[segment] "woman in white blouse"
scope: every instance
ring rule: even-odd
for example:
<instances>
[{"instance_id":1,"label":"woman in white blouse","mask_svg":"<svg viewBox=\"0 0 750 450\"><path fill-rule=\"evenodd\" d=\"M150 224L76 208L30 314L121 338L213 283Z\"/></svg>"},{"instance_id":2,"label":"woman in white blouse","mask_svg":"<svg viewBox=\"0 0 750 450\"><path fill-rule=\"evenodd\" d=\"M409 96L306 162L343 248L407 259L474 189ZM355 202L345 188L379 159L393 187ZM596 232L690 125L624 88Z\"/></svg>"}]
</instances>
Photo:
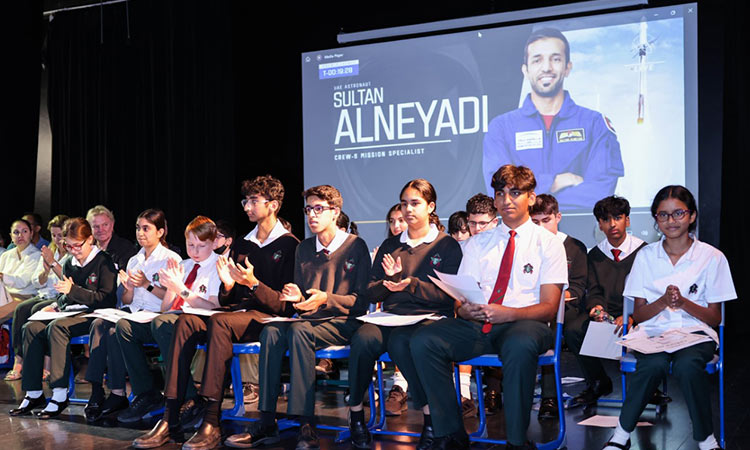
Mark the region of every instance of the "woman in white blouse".
<instances>
[{"instance_id":1,"label":"woman in white blouse","mask_svg":"<svg viewBox=\"0 0 750 450\"><path fill-rule=\"evenodd\" d=\"M20 301L28 299L34 296L37 290L32 281L39 260L41 256L40 250L31 244L32 231L31 224L25 220L19 219L12 223L11 230L11 238L16 247L0 255L0 292L0 308L0 324L12 317L14 310Z\"/></svg>"}]
</instances>

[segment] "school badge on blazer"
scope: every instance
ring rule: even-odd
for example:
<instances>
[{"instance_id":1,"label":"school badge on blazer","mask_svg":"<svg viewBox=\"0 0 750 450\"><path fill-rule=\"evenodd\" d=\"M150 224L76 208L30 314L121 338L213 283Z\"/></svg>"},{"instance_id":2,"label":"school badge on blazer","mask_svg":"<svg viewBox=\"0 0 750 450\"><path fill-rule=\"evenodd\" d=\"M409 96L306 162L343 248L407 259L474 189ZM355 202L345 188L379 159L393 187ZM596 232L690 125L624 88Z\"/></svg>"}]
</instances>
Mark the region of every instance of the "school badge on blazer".
<instances>
[{"instance_id":1,"label":"school badge on blazer","mask_svg":"<svg viewBox=\"0 0 750 450\"><path fill-rule=\"evenodd\" d=\"M93 285L97 282L98 278L96 274L95 273L91 273L88 277L87 280L87 284L92 285Z\"/></svg>"},{"instance_id":2,"label":"school badge on blazer","mask_svg":"<svg viewBox=\"0 0 750 450\"><path fill-rule=\"evenodd\" d=\"M430 257L431 265L434 267L439 267L442 261L442 259L440 255L438 254L436 254Z\"/></svg>"},{"instance_id":3,"label":"school badge on blazer","mask_svg":"<svg viewBox=\"0 0 750 450\"><path fill-rule=\"evenodd\" d=\"M355 263L353 258L350 258L344 262L344 268L346 272L351 272L355 267Z\"/></svg>"},{"instance_id":4,"label":"school badge on blazer","mask_svg":"<svg viewBox=\"0 0 750 450\"><path fill-rule=\"evenodd\" d=\"M272 256L274 262L278 262L282 257L283 254L281 250L277 250Z\"/></svg>"},{"instance_id":5,"label":"school badge on blazer","mask_svg":"<svg viewBox=\"0 0 750 450\"><path fill-rule=\"evenodd\" d=\"M693 283L689 288L689 294L696 294L698 290L698 288L697 284Z\"/></svg>"},{"instance_id":6,"label":"school badge on blazer","mask_svg":"<svg viewBox=\"0 0 750 450\"><path fill-rule=\"evenodd\" d=\"M532 274L534 269L532 265L529 263L527 263L527 264L523 266L523 273L528 274Z\"/></svg>"}]
</instances>

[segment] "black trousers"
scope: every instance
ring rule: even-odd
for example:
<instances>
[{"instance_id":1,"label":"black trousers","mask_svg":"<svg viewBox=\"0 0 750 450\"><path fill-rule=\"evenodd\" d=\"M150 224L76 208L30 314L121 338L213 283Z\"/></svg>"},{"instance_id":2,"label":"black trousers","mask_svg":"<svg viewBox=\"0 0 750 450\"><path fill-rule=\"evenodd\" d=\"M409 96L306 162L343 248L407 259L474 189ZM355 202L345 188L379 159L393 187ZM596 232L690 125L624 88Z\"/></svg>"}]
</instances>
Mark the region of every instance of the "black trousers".
<instances>
[{"instance_id":1,"label":"black trousers","mask_svg":"<svg viewBox=\"0 0 750 450\"><path fill-rule=\"evenodd\" d=\"M56 299L45 299L38 297L34 297L20 302L14 311L13 315L12 330L12 342L14 351L17 356L23 357L23 326L28 322L28 318L36 312L47 306L56 302Z\"/></svg>"},{"instance_id":2,"label":"black trousers","mask_svg":"<svg viewBox=\"0 0 750 450\"><path fill-rule=\"evenodd\" d=\"M280 390L282 364L285 353L288 349L291 373L291 388L288 399L288 415L314 416L316 375L315 370L315 351L322 348L348 344L362 322L352 318L338 318L325 321L305 321L267 324L260 336L261 348L259 362L260 398L259 411L275 412Z\"/></svg>"},{"instance_id":3,"label":"black trousers","mask_svg":"<svg viewBox=\"0 0 750 450\"><path fill-rule=\"evenodd\" d=\"M90 382L95 383L102 384L105 372L107 373L107 384L110 389L125 389L126 385L126 375L125 364L122 353L115 334L117 324L97 317L91 324L89 335L90 354L85 379Z\"/></svg>"},{"instance_id":4,"label":"black trousers","mask_svg":"<svg viewBox=\"0 0 750 450\"><path fill-rule=\"evenodd\" d=\"M425 321L411 326L391 327L379 326L367 323L360 326L351 339L351 348L349 362L350 396L349 405L354 406L361 404L371 381L373 368L376 361L381 355L387 351L391 359L397 366L406 379L409 385L409 391L416 408L421 408L427 404L427 398L415 365L410 342L414 333L432 323L431 321ZM450 374L454 373L450 368Z\"/></svg>"},{"instance_id":5,"label":"black trousers","mask_svg":"<svg viewBox=\"0 0 750 450\"><path fill-rule=\"evenodd\" d=\"M488 353L498 353L503 363L503 386L507 439L509 443L520 446L525 443L533 397L538 357L552 346L552 334L548 325L540 321L524 320L494 325L489 333L482 333L482 323L450 318L440 320L417 331L411 339L411 347L415 365L418 369L418 375L427 397L430 408L435 435L441 437L463 430L462 414L455 395L453 377L453 363L463 361Z\"/></svg>"},{"instance_id":6,"label":"black trousers","mask_svg":"<svg viewBox=\"0 0 750 450\"><path fill-rule=\"evenodd\" d=\"M242 312L218 313L209 317L186 314L180 315L175 324L174 336L167 364L167 375L165 396L170 399L176 399L180 402L185 400L188 383L193 383L190 368L198 344L206 343L206 360L199 394L210 399L220 401L231 377L230 368L233 353L232 346L233 342L257 342L264 325L260 320L268 315L253 311Z\"/></svg>"},{"instance_id":7,"label":"black trousers","mask_svg":"<svg viewBox=\"0 0 750 450\"><path fill-rule=\"evenodd\" d=\"M22 385L23 391L36 390L42 390L42 377L45 355L50 355L51 360L50 371L50 388L62 388L68 386L71 364L70 341L72 337L87 335L94 318L86 318L81 315L73 317L65 317L56 319L50 322L30 321L23 326L24 356L24 363Z\"/></svg>"}]
</instances>

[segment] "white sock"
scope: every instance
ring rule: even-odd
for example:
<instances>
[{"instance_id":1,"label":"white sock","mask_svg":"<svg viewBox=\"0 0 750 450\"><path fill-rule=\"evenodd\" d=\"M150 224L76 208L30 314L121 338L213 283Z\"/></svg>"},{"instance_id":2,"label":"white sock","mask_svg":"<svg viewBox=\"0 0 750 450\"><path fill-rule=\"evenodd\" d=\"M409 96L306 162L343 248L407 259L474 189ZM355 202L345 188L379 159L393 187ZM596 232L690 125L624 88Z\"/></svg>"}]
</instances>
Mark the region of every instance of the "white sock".
<instances>
[{"instance_id":1,"label":"white sock","mask_svg":"<svg viewBox=\"0 0 750 450\"><path fill-rule=\"evenodd\" d=\"M471 392L470 388L471 384L471 373L459 373L460 387L461 397L471 399Z\"/></svg>"},{"instance_id":2,"label":"white sock","mask_svg":"<svg viewBox=\"0 0 750 450\"><path fill-rule=\"evenodd\" d=\"M700 442L698 442L698 446L700 450L709 450L720 447L714 435L710 434L704 441Z\"/></svg>"},{"instance_id":3,"label":"white sock","mask_svg":"<svg viewBox=\"0 0 750 450\"><path fill-rule=\"evenodd\" d=\"M19 408L24 408L29 405L29 401L25 398L28 397L32 399L36 399L40 397L43 393L42 389L37 391L28 391L27 390L26 395L19 406Z\"/></svg>"},{"instance_id":4,"label":"white sock","mask_svg":"<svg viewBox=\"0 0 750 450\"><path fill-rule=\"evenodd\" d=\"M610 441L611 442L623 445L627 442L630 437L630 433L624 430L618 420L618 424ZM606 450L610 449L614 450L620 450L615 447L608 446L603 449Z\"/></svg>"},{"instance_id":5,"label":"white sock","mask_svg":"<svg viewBox=\"0 0 750 450\"><path fill-rule=\"evenodd\" d=\"M396 371L394 372L393 381L393 385L401 387L404 392L407 392L408 388L408 383L400 371Z\"/></svg>"},{"instance_id":6,"label":"white sock","mask_svg":"<svg viewBox=\"0 0 750 450\"><path fill-rule=\"evenodd\" d=\"M68 388L53 388L52 400L62 403L67 399ZM44 409L44 411L49 412L56 412L58 409L58 405L50 401Z\"/></svg>"}]
</instances>

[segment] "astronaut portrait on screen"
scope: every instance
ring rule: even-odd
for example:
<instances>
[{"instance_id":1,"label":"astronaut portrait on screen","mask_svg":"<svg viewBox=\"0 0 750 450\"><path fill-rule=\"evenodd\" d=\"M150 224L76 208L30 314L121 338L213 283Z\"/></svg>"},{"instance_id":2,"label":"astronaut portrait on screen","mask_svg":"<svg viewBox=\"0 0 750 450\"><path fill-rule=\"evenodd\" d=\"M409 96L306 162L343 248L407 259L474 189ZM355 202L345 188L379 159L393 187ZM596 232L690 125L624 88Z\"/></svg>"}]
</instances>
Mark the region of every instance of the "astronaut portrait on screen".
<instances>
[{"instance_id":1,"label":"astronaut portrait on screen","mask_svg":"<svg viewBox=\"0 0 750 450\"><path fill-rule=\"evenodd\" d=\"M483 144L483 177L489 193L494 194L490 185L492 174L503 164L523 165L533 169L537 182L536 192L554 194L563 210L590 210L599 199L614 194L618 179L625 174L619 144L613 125L602 113L577 105L562 85L572 69L569 42L560 31L552 28L534 30L527 41L521 70L531 89L520 108L495 117L490 123Z\"/></svg>"}]
</instances>

